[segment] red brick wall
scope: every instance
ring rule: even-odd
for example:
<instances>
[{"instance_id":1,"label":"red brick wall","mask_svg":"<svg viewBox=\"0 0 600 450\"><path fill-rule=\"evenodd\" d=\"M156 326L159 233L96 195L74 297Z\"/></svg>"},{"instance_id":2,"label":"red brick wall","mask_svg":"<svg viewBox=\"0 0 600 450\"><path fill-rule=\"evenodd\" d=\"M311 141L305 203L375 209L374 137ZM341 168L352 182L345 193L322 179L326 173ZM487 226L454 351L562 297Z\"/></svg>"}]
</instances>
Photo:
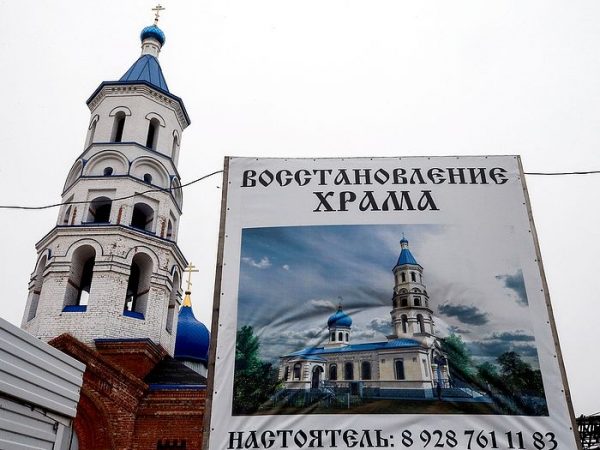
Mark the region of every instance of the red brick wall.
<instances>
[{"instance_id":1,"label":"red brick wall","mask_svg":"<svg viewBox=\"0 0 600 450\"><path fill-rule=\"evenodd\" d=\"M62 335L50 342L52 345L86 364L80 400L74 424L81 450L102 450L107 449L129 450L156 449L158 444L176 445L172 448L201 449L203 417L206 397L206 390L164 390L152 391L136 374L148 372L147 363L142 369L135 367L130 371L119 356L119 346L110 344L109 355L103 355L69 335ZM145 349L149 351L137 352L138 357L147 360L157 359L153 364L157 364L161 360L152 356L157 351ZM131 355L132 346L124 345L122 348L125 355Z\"/></svg>"},{"instance_id":2,"label":"red brick wall","mask_svg":"<svg viewBox=\"0 0 600 450\"><path fill-rule=\"evenodd\" d=\"M206 395L206 390L162 390L149 393L140 404L136 420L132 450L153 449L157 448L157 444L163 442L177 444L185 444L186 450L202 448L202 430L203 418Z\"/></svg>"}]
</instances>

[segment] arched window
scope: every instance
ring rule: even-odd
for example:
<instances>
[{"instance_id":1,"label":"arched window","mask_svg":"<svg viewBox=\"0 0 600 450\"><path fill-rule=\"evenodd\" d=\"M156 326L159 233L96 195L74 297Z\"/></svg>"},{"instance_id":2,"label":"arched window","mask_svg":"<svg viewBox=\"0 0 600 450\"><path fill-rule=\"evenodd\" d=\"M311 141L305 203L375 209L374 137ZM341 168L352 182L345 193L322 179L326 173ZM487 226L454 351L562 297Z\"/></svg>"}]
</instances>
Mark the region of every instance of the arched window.
<instances>
[{"instance_id":1,"label":"arched window","mask_svg":"<svg viewBox=\"0 0 600 450\"><path fill-rule=\"evenodd\" d=\"M311 386L312 389L318 389L320 386L323 376L324 369L320 366L315 366L313 369L312 373Z\"/></svg>"},{"instance_id":2,"label":"arched window","mask_svg":"<svg viewBox=\"0 0 600 450\"><path fill-rule=\"evenodd\" d=\"M414 297L414 306L421 306L421 298L419 297Z\"/></svg>"},{"instance_id":3,"label":"arched window","mask_svg":"<svg viewBox=\"0 0 600 450\"><path fill-rule=\"evenodd\" d=\"M300 380L301 378L301 364L299 363L295 363L293 367L293 379L296 380Z\"/></svg>"},{"instance_id":4,"label":"arched window","mask_svg":"<svg viewBox=\"0 0 600 450\"><path fill-rule=\"evenodd\" d=\"M416 276L415 272L411 272L410 275L411 273L411 280L412 282L416 282Z\"/></svg>"},{"instance_id":5,"label":"arched window","mask_svg":"<svg viewBox=\"0 0 600 450\"><path fill-rule=\"evenodd\" d=\"M408 319L406 315L402 315L401 318L401 320L402 332L406 334L408 331Z\"/></svg>"},{"instance_id":6,"label":"arched window","mask_svg":"<svg viewBox=\"0 0 600 450\"><path fill-rule=\"evenodd\" d=\"M154 218L154 210L148 205L144 203L135 203L132 217L131 226L135 228L147 231L152 231L152 227Z\"/></svg>"},{"instance_id":7,"label":"arched window","mask_svg":"<svg viewBox=\"0 0 600 450\"><path fill-rule=\"evenodd\" d=\"M130 269L130 274L127 287L124 306L124 315L140 319L144 319L150 288L150 284L152 272L152 261L150 257L143 253L139 253L134 256Z\"/></svg>"},{"instance_id":8,"label":"arched window","mask_svg":"<svg viewBox=\"0 0 600 450\"><path fill-rule=\"evenodd\" d=\"M337 380L337 365L335 364L331 364L329 368L329 380Z\"/></svg>"},{"instance_id":9,"label":"arched window","mask_svg":"<svg viewBox=\"0 0 600 450\"><path fill-rule=\"evenodd\" d=\"M88 140L87 145L86 147L91 145L93 143L96 130L96 126L98 121L98 116L95 116L89 128L89 136Z\"/></svg>"},{"instance_id":10,"label":"arched window","mask_svg":"<svg viewBox=\"0 0 600 450\"><path fill-rule=\"evenodd\" d=\"M361 379L366 380L370 380L371 378L371 366L370 362L366 361L363 361L361 365Z\"/></svg>"},{"instance_id":11,"label":"arched window","mask_svg":"<svg viewBox=\"0 0 600 450\"><path fill-rule=\"evenodd\" d=\"M143 181L148 184L151 184L152 182L152 175L149 173L145 173L143 176Z\"/></svg>"},{"instance_id":12,"label":"arched window","mask_svg":"<svg viewBox=\"0 0 600 450\"><path fill-rule=\"evenodd\" d=\"M348 342L349 340L349 334L347 331L345 334L345 341Z\"/></svg>"},{"instance_id":13,"label":"arched window","mask_svg":"<svg viewBox=\"0 0 600 450\"><path fill-rule=\"evenodd\" d=\"M65 225L69 225L71 212L72 211L72 207L70 204L65 211L63 215L62 224Z\"/></svg>"},{"instance_id":14,"label":"arched window","mask_svg":"<svg viewBox=\"0 0 600 450\"><path fill-rule=\"evenodd\" d=\"M177 165L179 145L178 136L175 131L173 134L172 151L171 156L175 163L176 163Z\"/></svg>"},{"instance_id":15,"label":"arched window","mask_svg":"<svg viewBox=\"0 0 600 450\"><path fill-rule=\"evenodd\" d=\"M402 272L401 275L401 280L402 282L406 282L406 276L404 272Z\"/></svg>"},{"instance_id":16,"label":"arched window","mask_svg":"<svg viewBox=\"0 0 600 450\"><path fill-rule=\"evenodd\" d=\"M123 136L124 127L126 116L124 112L120 111L115 114L115 116L111 138L111 141L118 143L122 142Z\"/></svg>"},{"instance_id":17,"label":"arched window","mask_svg":"<svg viewBox=\"0 0 600 450\"><path fill-rule=\"evenodd\" d=\"M166 238L170 240L173 238L173 227L171 219L169 219L168 222L167 229Z\"/></svg>"},{"instance_id":18,"label":"arched window","mask_svg":"<svg viewBox=\"0 0 600 450\"><path fill-rule=\"evenodd\" d=\"M344 379L347 380L353 380L354 378L354 371L353 369L354 367L352 362L346 362L344 366Z\"/></svg>"},{"instance_id":19,"label":"arched window","mask_svg":"<svg viewBox=\"0 0 600 450\"><path fill-rule=\"evenodd\" d=\"M289 366L286 365L285 367L284 374L284 380L286 380L286 382L289 378Z\"/></svg>"},{"instance_id":20,"label":"arched window","mask_svg":"<svg viewBox=\"0 0 600 450\"><path fill-rule=\"evenodd\" d=\"M421 333L425 333L425 328L423 316L420 314L417 315L417 320L419 327L419 332Z\"/></svg>"},{"instance_id":21,"label":"arched window","mask_svg":"<svg viewBox=\"0 0 600 450\"><path fill-rule=\"evenodd\" d=\"M26 320L29 321L33 319L36 316L38 307L39 299L43 283L43 273L46 266L47 259L44 255L40 261L39 261L33 281L33 287L30 291L29 296L30 298L29 307Z\"/></svg>"},{"instance_id":22,"label":"arched window","mask_svg":"<svg viewBox=\"0 0 600 450\"><path fill-rule=\"evenodd\" d=\"M91 288L91 284L93 276L93 268L95 264L95 257L90 257L84 264L76 304L82 306L87 306L89 299L89 295Z\"/></svg>"},{"instance_id":23,"label":"arched window","mask_svg":"<svg viewBox=\"0 0 600 450\"><path fill-rule=\"evenodd\" d=\"M419 274L419 278L421 285L422 283L423 280L422 279L422 274Z\"/></svg>"},{"instance_id":24,"label":"arched window","mask_svg":"<svg viewBox=\"0 0 600 450\"><path fill-rule=\"evenodd\" d=\"M408 305L408 301L407 297L403 297L399 300L401 301L401 306L406 307Z\"/></svg>"},{"instance_id":25,"label":"arched window","mask_svg":"<svg viewBox=\"0 0 600 450\"><path fill-rule=\"evenodd\" d=\"M104 168L103 173L104 176L112 176L114 169L112 167L108 166Z\"/></svg>"},{"instance_id":26,"label":"arched window","mask_svg":"<svg viewBox=\"0 0 600 450\"><path fill-rule=\"evenodd\" d=\"M405 380L404 363L402 359L397 359L394 361L395 375L395 379L400 380Z\"/></svg>"},{"instance_id":27,"label":"arched window","mask_svg":"<svg viewBox=\"0 0 600 450\"><path fill-rule=\"evenodd\" d=\"M107 197L102 196L95 199L91 202L88 211L88 215L87 222L92 223L109 223L112 201Z\"/></svg>"},{"instance_id":28,"label":"arched window","mask_svg":"<svg viewBox=\"0 0 600 450\"><path fill-rule=\"evenodd\" d=\"M149 123L147 136L146 147L155 150L156 148L158 137L158 131L160 124L157 118L152 118Z\"/></svg>"},{"instance_id":29,"label":"arched window","mask_svg":"<svg viewBox=\"0 0 600 450\"><path fill-rule=\"evenodd\" d=\"M88 303L91 289L96 252L92 246L84 245L75 250L72 255L70 274L65 294L64 311L85 311Z\"/></svg>"},{"instance_id":30,"label":"arched window","mask_svg":"<svg viewBox=\"0 0 600 450\"><path fill-rule=\"evenodd\" d=\"M182 208L182 201L183 199L182 194L182 190L180 182L177 178L172 179L172 184L171 191L175 199L178 206Z\"/></svg>"},{"instance_id":31,"label":"arched window","mask_svg":"<svg viewBox=\"0 0 600 450\"><path fill-rule=\"evenodd\" d=\"M331 341L334 342L335 342L335 332L332 332L331 335Z\"/></svg>"},{"instance_id":32,"label":"arched window","mask_svg":"<svg viewBox=\"0 0 600 450\"><path fill-rule=\"evenodd\" d=\"M179 273L175 272L173 276L172 290L171 290L167 312L166 329L167 332L172 333L173 329L173 324L178 302L180 283Z\"/></svg>"},{"instance_id":33,"label":"arched window","mask_svg":"<svg viewBox=\"0 0 600 450\"><path fill-rule=\"evenodd\" d=\"M343 340L343 334L342 332L338 332L338 341L342 342Z\"/></svg>"}]
</instances>

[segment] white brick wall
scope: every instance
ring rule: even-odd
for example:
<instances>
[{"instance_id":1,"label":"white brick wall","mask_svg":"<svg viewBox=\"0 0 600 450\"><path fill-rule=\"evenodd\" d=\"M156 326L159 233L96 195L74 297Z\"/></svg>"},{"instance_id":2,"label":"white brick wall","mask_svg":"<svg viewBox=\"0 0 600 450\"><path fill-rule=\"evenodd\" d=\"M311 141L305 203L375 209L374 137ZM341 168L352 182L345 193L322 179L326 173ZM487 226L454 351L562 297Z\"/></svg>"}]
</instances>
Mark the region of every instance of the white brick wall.
<instances>
[{"instance_id":1,"label":"white brick wall","mask_svg":"<svg viewBox=\"0 0 600 450\"><path fill-rule=\"evenodd\" d=\"M137 231L111 225L102 227L63 227L55 229L38 244L38 251L42 253L48 248L52 250L52 256L46 267L36 315L32 320L26 321L30 301L25 310L23 328L43 340L48 340L63 333L70 333L82 341L91 344L95 338L149 338L162 345L172 355L176 334L166 332L168 304L172 289L173 267L181 273L186 264L176 244L145 235ZM86 312L63 312L69 277L73 275L71 269L71 259L75 248L92 243L96 251L94 273ZM147 253L153 261L153 271L144 320L124 316L123 312L131 262L137 252ZM176 330L177 315L175 315L173 329Z\"/></svg>"}]
</instances>

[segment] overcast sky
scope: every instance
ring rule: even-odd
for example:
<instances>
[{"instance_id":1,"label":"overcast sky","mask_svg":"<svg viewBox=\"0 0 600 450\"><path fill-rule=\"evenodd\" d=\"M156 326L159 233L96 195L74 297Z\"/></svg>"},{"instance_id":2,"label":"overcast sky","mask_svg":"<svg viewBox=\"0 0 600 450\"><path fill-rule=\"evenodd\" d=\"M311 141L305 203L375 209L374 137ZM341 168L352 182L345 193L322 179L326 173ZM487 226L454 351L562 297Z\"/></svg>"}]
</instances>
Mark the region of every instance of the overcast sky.
<instances>
[{"instance_id":1,"label":"overcast sky","mask_svg":"<svg viewBox=\"0 0 600 450\"><path fill-rule=\"evenodd\" d=\"M223 156L363 156L521 154L526 172L544 172L600 169L600 3L593 1L442 1L291 0L166 1L160 24L168 39L159 59L171 92L183 98L192 121L182 138L180 170L184 183L222 167ZM105 1L101 2L21 0L0 2L0 46L2 107L0 111L0 146L4 160L0 167L0 204L42 205L58 202L67 173L83 148L89 113L85 101L102 80L117 80L139 56L139 31L152 22L151 1ZM595 353L600 306L596 273L600 242L598 195L600 175L560 177L527 176L527 181L576 414L600 412L600 399L594 375L599 367ZM196 316L207 323L210 319L221 189L219 176L186 188L179 241L183 253L201 269L194 281L193 303ZM19 325L26 298L27 284L36 259L34 244L55 225L58 210L38 212L0 211L1 242L2 317ZM496 281L509 284L517 279L503 278Z\"/></svg>"}]
</instances>

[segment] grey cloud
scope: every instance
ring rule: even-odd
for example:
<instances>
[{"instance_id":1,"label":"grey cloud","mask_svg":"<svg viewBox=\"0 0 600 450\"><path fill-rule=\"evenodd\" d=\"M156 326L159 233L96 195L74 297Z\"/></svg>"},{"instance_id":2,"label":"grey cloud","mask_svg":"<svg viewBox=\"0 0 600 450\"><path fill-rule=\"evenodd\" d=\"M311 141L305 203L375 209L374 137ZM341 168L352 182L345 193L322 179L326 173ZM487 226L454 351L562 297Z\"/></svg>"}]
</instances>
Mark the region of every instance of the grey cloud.
<instances>
[{"instance_id":1,"label":"grey cloud","mask_svg":"<svg viewBox=\"0 0 600 450\"><path fill-rule=\"evenodd\" d=\"M457 326L449 326L448 329L449 333L454 334L470 334L471 332L470 330L461 328Z\"/></svg>"},{"instance_id":2,"label":"grey cloud","mask_svg":"<svg viewBox=\"0 0 600 450\"><path fill-rule=\"evenodd\" d=\"M313 308L322 311L326 311L331 312L335 311L336 307L336 306L331 300L321 299L313 299L309 301L309 303Z\"/></svg>"},{"instance_id":3,"label":"grey cloud","mask_svg":"<svg viewBox=\"0 0 600 450\"><path fill-rule=\"evenodd\" d=\"M518 303L524 306L528 305L523 275L521 270L518 270L516 273L511 275L507 274L501 275L497 275L496 278L504 282L504 287L512 291L516 294L517 300Z\"/></svg>"},{"instance_id":4,"label":"grey cloud","mask_svg":"<svg viewBox=\"0 0 600 450\"><path fill-rule=\"evenodd\" d=\"M530 344L520 345L515 345L511 342L503 341L475 341L467 343L467 346L473 356L480 357L478 356L497 357L506 352L514 351L523 357L534 356L538 354L535 346Z\"/></svg>"},{"instance_id":5,"label":"grey cloud","mask_svg":"<svg viewBox=\"0 0 600 450\"><path fill-rule=\"evenodd\" d=\"M471 325L476 325L478 326L483 325L489 322L488 314L480 310L475 306L458 305L456 304L446 303L438 306L439 313L450 317L456 317L460 322Z\"/></svg>"},{"instance_id":6,"label":"grey cloud","mask_svg":"<svg viewBox=\"0 0 600 450\"><path fill-rule=\"evenodd\" d=\"M485 339L488 340L498 340L507 342L522 341L520 342L534 341L534 337L530 335L525 334L525 332L521 330L517 330L515 331L510 331L499 333L495 333Z\"/></svg>"},{"instance_id":7,"label":"grey cloud","mask_svg":"<svg viewBox=\"0 0 600 450\"><path fill-rule=\"evenodd\" d=\"M390 320L387 320L379 318L375 318L370 321L368 325L371 329L383 334L386 335L390 334L392 329L391 325Z\"/></svg>"}]
</instances>

